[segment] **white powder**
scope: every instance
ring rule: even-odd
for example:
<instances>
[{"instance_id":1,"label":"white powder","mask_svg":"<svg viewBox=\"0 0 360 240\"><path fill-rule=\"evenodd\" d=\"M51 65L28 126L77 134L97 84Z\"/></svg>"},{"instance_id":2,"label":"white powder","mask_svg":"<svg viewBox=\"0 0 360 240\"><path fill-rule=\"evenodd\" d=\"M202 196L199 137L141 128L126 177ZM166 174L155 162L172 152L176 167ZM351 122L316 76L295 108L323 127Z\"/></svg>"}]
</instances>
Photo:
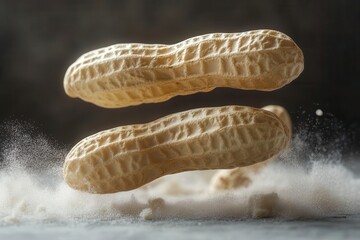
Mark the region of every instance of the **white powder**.
<instances>
[{"instance_id":1,"label":"white powder","mask_svg":"<svg viewBox=\"0 0 360 240\"><path fill-rule=\"evenodd\" d=\"M333 216L343 214L360 214L360 179L340 162L339 154L318 155L313 153L308 149L309 145L298 136L294 140L291 149L278 159L267 166L258 174L251 176L252 183L247 188L213 193L209 191L209 184L211 177L215 171L199 171L187 172L164 177L136 190L105 195L97 195L80 192L72 189L63 182L62 175L62 163L65 151L54 147L42 136L31 137L23 131L19 130L3 153L4 165L0 171L0 221L4 224L15 224L25 220L72 219L101 219L131 217L148 219L171 218L226 218L230 217L241 218L269 216L288 218Z\"/></svg>"},{"instance_id":2,"label":"white powder","mask_svg":"<svg viewBox=\"0 0 360 240\"><path fill-rule=\"evenodd\" d=\"M315 112L316 115L319 116L323 116L323 111L321 109L317 109Z\"/></svg>"}]
</instances>

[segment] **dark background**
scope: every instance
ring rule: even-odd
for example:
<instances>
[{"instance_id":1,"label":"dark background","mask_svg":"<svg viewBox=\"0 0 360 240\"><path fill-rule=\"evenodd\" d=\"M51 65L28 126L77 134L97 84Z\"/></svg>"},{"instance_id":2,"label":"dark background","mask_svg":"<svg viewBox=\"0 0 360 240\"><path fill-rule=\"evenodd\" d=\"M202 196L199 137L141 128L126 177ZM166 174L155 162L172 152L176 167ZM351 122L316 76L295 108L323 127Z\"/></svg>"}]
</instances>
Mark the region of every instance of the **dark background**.
<instances>
[{"instance_id":1,"label":"dark background","mask_svg":"<svg viewBox=\"0 0 360 240\"><path fill-rule=\"evenodd\" d=\"M280 104L288 109L296 126L314 118L325 119L335 119L346 131L351 133L352 146L358 148L360 111L359 50L359 11L359 0L333 1L326 0L320 1L255 0L247 1L172 0L106 1L95 0L89 1L9 1L0 1L0 123L15 119L30 122L46 135L67 146L71 146L84 137L101 130L121 125L147 122L168 114L197 107L232 104L247 105L258 107L269 104ZM85 52L112 44L133 42L154 43L174 43L196 35L214 32L238 32L262 28L268 28L281 31L293 38L303 51L305 58L305 69L298 79L282 89L272 92L245 91L233 89L217 89L209 93L200 93L193 95L176 97L164 103L148 104L120 109L103 109L80 100L67 97L63 90L63 77L68 66ZM324 116L318 118L314 111L319 108L324 111ZM331 138L332 128L340 125L334 124L326 130ZM6 134L2 133L2 140L6 139Z\"/></svg>"}]
</instances>

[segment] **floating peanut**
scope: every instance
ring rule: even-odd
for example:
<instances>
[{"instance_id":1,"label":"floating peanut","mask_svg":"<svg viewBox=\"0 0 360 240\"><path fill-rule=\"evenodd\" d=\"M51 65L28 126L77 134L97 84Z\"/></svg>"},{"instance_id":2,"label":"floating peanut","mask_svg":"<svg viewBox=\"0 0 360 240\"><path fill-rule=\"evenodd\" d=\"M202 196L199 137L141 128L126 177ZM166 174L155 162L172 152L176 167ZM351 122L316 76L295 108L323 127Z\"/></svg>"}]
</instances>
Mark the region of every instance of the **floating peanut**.
<instances>
[{"instance_id":1,"label":"floating peanut","mask_svg":"<svg viewBox=\"0 0 360 240\"><path fill-rule=\"evenodd\" d=\"M102 107L111 108L123 107L145 103L162 102L178 95L186 95L198 92L208 92L217 87L227 87L241 89L262 90L267 91L280 88L298 77L304 67L304 59L301 49L295 44L293 40L283 33L272 30L256 30L242 33L215 33L194 37L173 45L143 44L118 44L86 53L70 66L66 73L64 81L64 87L67 94L72 97L77 97Z\"/></svg>"},{"instance_id":2,"label":"floating peanut","mask_svg":"<svg viewBox=\"0 0 360 240\"><path fill-rule=\"evenodd\" d=\"M261 108L268 111L269 111L277 115L283 122L288 128L289 130L290 137L291 139L292 133L292 122L290 116L288 112L284 107L277 105L268 105Z\"/></svg>"},{"instance_id":3,"label":"floating peanut","mask_svg":"<svg viewBox=\"0 0 360 240\"><path fill-rule=\"evenodd\" d=\"M95 193L110 193L135 189L159 177L169 174L192 170L215 169L224 169L251 165L268 159L277 154L288 145L289 137L289 129L275 114L264 110L239 106L226 106L219 107L196 109L170 115L146 124L133 125L120 127L104 131L88 137L79 142L69 153L66 158L64 168L64 179L72 187L79 190Z\"/></svg>"},{"instance_id":4,"label":"floating peanut","mask_svg":"<svg viewBox=\"0 0 360 240\"><path fill-rule=\"evenodd\" d=\"M242 187L247 187L251 182L251 175L258 173L262 169L270 162L274 159L274 157L267 160L250 166L244 167L238 167L233 169L219 170L212 178L210 184L210 191L227 190L234 189ZM272 112L278 116L289 129L289 135L291 139L291 132L292 126L291 119L286 109L280 106L276 105L269 105L262 108L263 109Z\"/></svg>"}]
</instances>

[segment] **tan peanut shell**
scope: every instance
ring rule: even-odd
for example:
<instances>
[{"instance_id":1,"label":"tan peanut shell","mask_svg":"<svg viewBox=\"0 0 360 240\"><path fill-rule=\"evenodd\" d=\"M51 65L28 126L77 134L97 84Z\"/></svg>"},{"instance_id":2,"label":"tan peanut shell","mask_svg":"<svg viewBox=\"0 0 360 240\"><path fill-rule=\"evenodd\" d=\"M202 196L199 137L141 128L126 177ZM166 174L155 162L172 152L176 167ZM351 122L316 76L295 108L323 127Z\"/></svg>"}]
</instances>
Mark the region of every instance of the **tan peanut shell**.
<instances>
[{"instance_id":1,"label":"tan peanut shell","mask_svg":"<svg viewBox=\"0 0 360 240\"><path fill-rule=\"evenodd\" d=\"M145 103L162 102L178 95L186 95L198 92L208 92L217 87L226 87L242 89L269 91L280 88L298 77L304 67L304 58L301 50L288 35L272 30L256 30L240 33L215 33L194 37L172 45L146 44L118 44L92 51L83 55L68 68L64 80L64 87L67 94L72 97L77 97L102 107L111 108L123 107Z\"/></svg>"},{"instance_id":2,"label":"tan peanut shell","mask_svg":"<svg viewBox=\"0 0 360 240\"><path fill-rule=\"evenodd\" d=\"M225 169L217 171L212 178L210 182L210 191L227 190L234 189L248 186L252 183L250 176L256 174L264 168L268 163L272 161L275 157L274 157L265 161L249 166L243 167L239 167L232 169ZM269 105L262 108L263 109L269 111L277 115L283 123L287 126L289 130L289 135L291 139L292 133L292 124L290 116L286 109L280 106L276 105Z\"/></svg>"},{"instance_id":3,"label":"tan peanut shell","mask_svg":"<svg viewBox=\"0 0 360 240\"><path fill-rule=\"evenodd\" d=\"M110 193L135 189L159 177L169 174L192 170L217 169L231 168L250 165L266 160L279 153L289 142L289 131L286 125L274 114L264 110L239 106L225 106L190 110L170 115L149 123L119 127L97 133L82 140L70 151L66 158L64 168L64 179L72 187L79 190L95 193Z\"/></svg>"},{"instance_id":4,"label":"tan peanut shell","mask_svg":"<svg viewBox=\"0 0 360 240\"><path fill-rule=\"evenodd\" d=\"M288 127L289 131L290 139L292 136L292 123L291 118L288 112L284 107L277 105L268 105L261 108L268 111L269 111L275 114L282 120L284 124Z\"/></svg>"}]
</instances>

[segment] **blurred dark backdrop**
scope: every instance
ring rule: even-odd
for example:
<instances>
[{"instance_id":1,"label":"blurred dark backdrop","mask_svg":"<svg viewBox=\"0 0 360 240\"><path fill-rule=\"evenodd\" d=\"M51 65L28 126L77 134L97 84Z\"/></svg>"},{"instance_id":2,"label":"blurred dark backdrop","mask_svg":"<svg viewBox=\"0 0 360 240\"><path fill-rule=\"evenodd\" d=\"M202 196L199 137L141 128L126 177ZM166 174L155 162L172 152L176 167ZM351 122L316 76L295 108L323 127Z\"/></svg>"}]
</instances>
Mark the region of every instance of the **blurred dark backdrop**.
<instances>
[{"instance_id":1,"label":"blurred dark backdrop","mask_svg":"<svg viewBox=\"0 0 360 240\"><path fill-rule=\"evenodd\" d=\"M174 112L205 106L216 106L228 104L248 105L258 107L269 104L279 104L285 106L293 117L295 125L306 120L309 115L315 117L315 111L318 107L324 111L323 118L334 117L354 134L358 134L360 115L359 47L360 0L335 1L325 0L318 1L306 0L302 1L272 0L229 1L191 0L163 0L103 1L99 0L83 1L48 1L6 0L0 2L0 122L16 119L32 122L45 134L68 146L74 144L82 138L97 131L121 125L146 122ZM176 97L164 103L148 104L120 109L103 109L77 99L71 99L65 95L62 84L64 74L68 66L84 52L116 43L141 42L146 43L174 43L196 35L214 32L238 32L263 28L268 28L281 31L289 35L303 50L305 58L305 69L299 78L286 87L274 92L263 92L228 89L217 89L209 93L201 93L188 96ZM359 138L355 137L353 142L356 146Z\"/></svg>"}]
</instances>

